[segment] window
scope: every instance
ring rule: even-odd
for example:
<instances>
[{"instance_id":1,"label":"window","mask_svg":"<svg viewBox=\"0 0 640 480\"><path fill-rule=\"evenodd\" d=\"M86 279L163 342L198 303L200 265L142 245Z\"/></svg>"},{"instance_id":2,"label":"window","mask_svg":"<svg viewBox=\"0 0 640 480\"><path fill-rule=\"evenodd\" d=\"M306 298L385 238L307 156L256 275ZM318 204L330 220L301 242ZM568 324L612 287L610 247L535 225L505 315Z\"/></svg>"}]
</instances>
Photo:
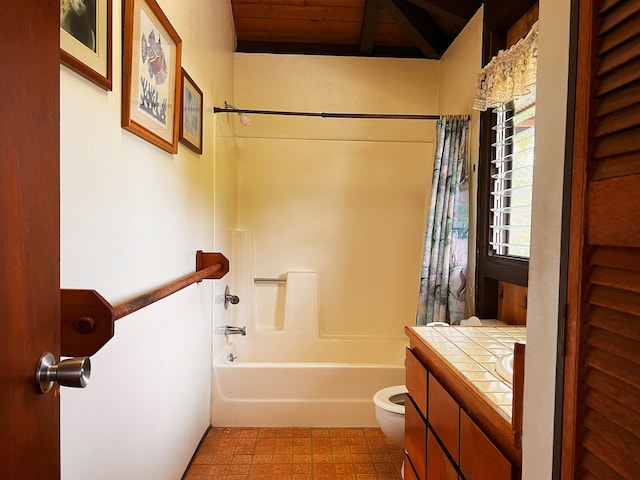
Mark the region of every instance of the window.
<instances>
[{"instance_id":1,"label":"window","mask_svg":"<svg viewBox=\"0 0 640 480\"><path fill-rule=\"evenodd\" d=\"M530 93L511 102L502 104L495 108L496 122L494 129L495 140L492 145L491 190L490 212L489 217L490 227L490 255L529 258L530 244L532 191L534 156L535 122L535 90Z\"/></svg>"},{"instance_id":2,"label":"window","mask_svg":"<svg viewBox=\"0 0 640 480\"><path fill-rule=\"evenodd\" d=\"M535 130L535 86L537 74L538 29L536 4L515 22L508 21L502 26L489 27L485 42L485 64L478 77L474 108L480 111L480 148L478 164L476 270L476 315L485 318L496 318L498 313L499 283L504 282L523 287L528 285L530 247L532 190ZM522 9L528 8L522 3Z\"/></svg>"}]
</instances>

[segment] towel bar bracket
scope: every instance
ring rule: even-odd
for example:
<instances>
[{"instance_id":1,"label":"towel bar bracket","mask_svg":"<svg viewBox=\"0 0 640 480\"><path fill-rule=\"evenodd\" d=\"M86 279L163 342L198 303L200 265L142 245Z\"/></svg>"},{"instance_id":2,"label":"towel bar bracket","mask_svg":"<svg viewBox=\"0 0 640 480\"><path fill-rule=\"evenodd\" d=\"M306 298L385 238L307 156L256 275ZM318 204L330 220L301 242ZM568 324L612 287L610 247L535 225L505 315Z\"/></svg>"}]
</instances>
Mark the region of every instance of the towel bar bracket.
<instances>
[{"instance_id":1,"label":"towel bar bracket","mask_svg":"<svg viewBox=\"0 0 640 480\"><path fill-rule=\"evenodd\" d=\"M95 353L113 337L115 320L114 309L99 293L93 290L67 289L61 289L61 355L70 357L89 356Z\"/></svg>"},{"instance_id":2,"label":"towel bar bracket","mask_svg":"<svg viewBox=\"0 0 640 480\"><path fill-rule=\"evenodd\" d=\"M229 261L222 253L214 252L204 252L199 249L196 253L196 271L200 271L210 267L216 264L220 264L222 266L219 270L208 276L204 277L204 279L221 279L229 270Z\"/></svg>"}]
</instances>

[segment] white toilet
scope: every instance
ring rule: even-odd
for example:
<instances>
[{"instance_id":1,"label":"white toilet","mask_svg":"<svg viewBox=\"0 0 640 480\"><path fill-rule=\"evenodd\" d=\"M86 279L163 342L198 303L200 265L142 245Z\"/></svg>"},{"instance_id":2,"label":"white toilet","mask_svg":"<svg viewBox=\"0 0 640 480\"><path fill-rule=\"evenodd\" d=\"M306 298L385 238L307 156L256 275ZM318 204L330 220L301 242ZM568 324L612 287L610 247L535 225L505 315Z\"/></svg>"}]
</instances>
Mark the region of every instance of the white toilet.
<instances>
[{"instance_id":1,"label":"white toilet","mask_svg":"<svg viewBox=\"0 0 640 480\"><path fill-rule=\"evenodd\" d=\"M382 431L394 444L404 448L404 436L405 394L407 390L405 385L398 385L384 388L375 393L373 399L375 406L376 420Z\"/></svg>"}]
</instances>

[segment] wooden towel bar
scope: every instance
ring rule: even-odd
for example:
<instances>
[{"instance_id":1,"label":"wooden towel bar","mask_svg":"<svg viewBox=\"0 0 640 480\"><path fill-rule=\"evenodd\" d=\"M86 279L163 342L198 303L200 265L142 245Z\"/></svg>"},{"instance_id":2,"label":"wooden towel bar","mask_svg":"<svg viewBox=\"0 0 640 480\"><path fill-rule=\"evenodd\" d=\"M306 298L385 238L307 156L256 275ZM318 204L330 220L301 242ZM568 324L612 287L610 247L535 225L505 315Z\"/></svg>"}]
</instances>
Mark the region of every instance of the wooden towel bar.
<instances>
[{"instance_id":1,"label":"wooden towel bar","mask_svg":"<svg viewBox=\"0 0 640 480\"><path fill-rule=\"evenodd\" d=\"M196 251L196 271L170 283L138 296L126 302L113 306L97 292L93 290L71 289L61 289L61 356L89 356L94 354L113 337L115 321L124 317L176 292L192 284L197 283L205 279L221 279L229 270L229 261L220 253L208 253Z\"/></svg>"}]
</instances>

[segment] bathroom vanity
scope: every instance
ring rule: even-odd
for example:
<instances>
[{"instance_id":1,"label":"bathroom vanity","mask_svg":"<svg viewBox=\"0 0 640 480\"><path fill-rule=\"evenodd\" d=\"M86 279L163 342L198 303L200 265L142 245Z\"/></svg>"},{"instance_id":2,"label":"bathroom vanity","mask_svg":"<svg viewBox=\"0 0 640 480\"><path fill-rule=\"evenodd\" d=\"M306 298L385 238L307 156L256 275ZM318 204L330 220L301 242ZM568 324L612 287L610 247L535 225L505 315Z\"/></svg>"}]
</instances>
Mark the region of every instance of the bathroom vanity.
<instances>
[{"instance_id":1,"label":"bathroom vanity","mask_svg":"<svg viewBox=\"0 0 640 480\"><path fill-rule=\"evenodd\" d=\"M469 480L518 480L521 475L521 454L520 437L523 364L523 343L526 338L526 327L425 327L417 326L404 329L411 343L406 352L406 384L408 392L405 404L405 479L434 480L464 479ZM514 345L516 353L514 378L503 378L494 369L495 362L514 353Z\"/></svg>"}]
</instances>

